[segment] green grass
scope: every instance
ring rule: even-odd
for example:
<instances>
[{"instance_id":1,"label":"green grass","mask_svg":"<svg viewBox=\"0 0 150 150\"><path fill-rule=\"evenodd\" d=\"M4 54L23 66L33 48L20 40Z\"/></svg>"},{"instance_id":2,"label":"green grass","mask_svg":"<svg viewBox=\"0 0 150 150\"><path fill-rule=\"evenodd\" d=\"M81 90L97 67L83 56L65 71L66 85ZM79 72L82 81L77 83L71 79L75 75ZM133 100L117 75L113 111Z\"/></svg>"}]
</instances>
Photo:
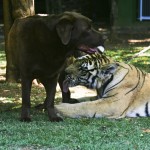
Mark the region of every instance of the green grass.
<instances>
[{"instance_id":1,"label":"green grass","mask_svg":"<svg viewBox=\"0 0 150 150\"><path fill-rule=\"evenodd\" d=\"M120 61L120 62L123 61L127 63L132 64L138 67L143 70L146 70L144 71L150 72L150 50L144 53L143 56L139 56L139 57L132 58L133 55L139 52L144 48L142 47L140 47L132 46L129 45L124 47L120 46L118 46L112 49L108 49L106 52L107 55L111 58L113 58L113 60Z\"/></svg>"},{"instance_id":2,"label":"green grass","mask_svg":"<svg viewBox=\"0 0 150 150\"><path fill-rule=\"evenodd\" d=\"M139 150L143 149L148 150L149 146L150 146L149 141L149 133L143 131L149 128L150 121L148 118L128 119L117 120L99 119L65 119L64 122L58 123L53 123L49 122L43 113L38 113L35 111L31 112L34 114L33 121L30 123L24 123L17 121L19 112L15 110L11 112L6 112L2 113L2 117L0 123L1 127L0 132L0 148L5 149L5 148L16 149L22 148L43 149L52 148L64 150L69 149L77 149L94 150L101 149L105 150L112 149L116 150L117 149L122 149L126 150L129 149L139 149Z\"/></svg>"},{"instance_id":3,"label":"green grass","mask_svg":"<svg viewBox=\"0 0 150 150\"><path fill-rule=\"evenodd\" d=\"M35 109L34 106L42 102L45 96L45 92L43 88L33 87L31 96L32 106L31 112L32 116L32 123L24 123L19 121L20 114L21 98L20 84L9 84L4 82L0 82L0 149L5 150L21 150L19 149L28 150L34 149L65 150L129 150L150 150L150 118L126 118L118 120L102 118L103 119L74 119L64 118L64 121L59 123L53 123L48 121L47 113ZM135 53L139 52L144 47L131 46L117 45L113 47L108 49L107 54L114 59L118 61L125 61ZM129 63L133 64L146 71L150 72L150 63L149 52L147 52L145 56L136 58L129 62ZM4 52L0 49L0 69L4 70L5 62L5 57ZM56 103L61 99L57 94Z\"/></svg>"}]
</instances>

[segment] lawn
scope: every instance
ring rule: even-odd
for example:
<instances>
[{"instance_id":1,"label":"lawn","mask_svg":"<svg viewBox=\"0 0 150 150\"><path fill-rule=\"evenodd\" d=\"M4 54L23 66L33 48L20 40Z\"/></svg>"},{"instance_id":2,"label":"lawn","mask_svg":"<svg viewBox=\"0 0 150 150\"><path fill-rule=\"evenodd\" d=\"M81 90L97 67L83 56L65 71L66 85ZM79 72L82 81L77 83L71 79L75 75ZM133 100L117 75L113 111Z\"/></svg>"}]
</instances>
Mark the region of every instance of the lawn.
<instances>
[{"instance_id":1,"label":"lawn","mask_svg":"<svg viewBox=\"0 0 150 150\"><path fill-rule=\"evenodd\" d=\"M5 150L30 150L34 149L47 150L121 150L150 150L150 118L126 118L118 120L102 118L103 119L90 119L86 118L80 119L74 119L64 118L64 121L59 123L53 123L48 121L47 115L44 111L36 110L34 106L42 102L45 96L45 90L41 87L33 86L31 95L32 107L31 111L32 117L32 122L28 123L20 122L19 119L20 116L21 98L20 84L15 83L13 84L9 84L4 82L5 76L5 65L6 65L4 49L0 46L0 114L0 149ZM131 63L148 72L150 72L150 51L148 51L142 55L127 62L133 55L141 50L149 44L145 43L139 43L133 42L127 43L127 42L119 44L119 43L112 44L108 42L108 45L106 42L107 55L118 61L126 61L127 63ZM61 102L61 93L59 88L57 88L56 99L56 103ZM77 92L80 90L72 89L72 95L78 99L82 95ZM82 98L86 95L92 95L93 93L85 90L83 90Z\"/></svg>"}]
</instances>

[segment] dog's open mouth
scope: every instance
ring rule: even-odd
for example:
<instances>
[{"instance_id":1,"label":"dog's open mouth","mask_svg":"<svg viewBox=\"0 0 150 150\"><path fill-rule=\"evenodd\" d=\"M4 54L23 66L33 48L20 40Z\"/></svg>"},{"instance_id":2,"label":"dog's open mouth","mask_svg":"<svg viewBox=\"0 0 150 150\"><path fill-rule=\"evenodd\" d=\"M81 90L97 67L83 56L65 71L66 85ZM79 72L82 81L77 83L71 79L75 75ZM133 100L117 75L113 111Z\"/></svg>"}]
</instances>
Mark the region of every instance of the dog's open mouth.
<instances>
[{"instance_id":1,"label":"dog's open mouth","mask_svg":"<svg viewBox=\"0 0 150 150\"><path fill-rule=\"evenodd\" d=\"M102 52L103 53L105 49L104 48L103 46L99 46L94 48L89 48L91 47L84 45L82 45L78 47L80 51L82 51L89 54L92 54L96 52Z\"/></svg>"}]
</instances>

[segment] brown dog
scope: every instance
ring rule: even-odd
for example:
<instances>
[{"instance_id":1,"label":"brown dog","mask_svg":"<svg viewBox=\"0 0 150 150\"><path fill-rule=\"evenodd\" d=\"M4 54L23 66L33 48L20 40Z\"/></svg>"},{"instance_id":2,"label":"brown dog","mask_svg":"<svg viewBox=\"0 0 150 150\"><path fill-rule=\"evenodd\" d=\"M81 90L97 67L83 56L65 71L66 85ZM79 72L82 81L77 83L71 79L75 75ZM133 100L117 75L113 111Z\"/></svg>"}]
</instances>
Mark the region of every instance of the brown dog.
<instances>
[{"instance_id":1,"label":"brown dog","mask_svg":"<svg viewBox=\"0 0 150 150\"><path fill-rule=\"evenodd\" d=\"M40 16L38 15L24 18L16 20L13 25L10 32L9 37L9 47L13 53L14 59L13 65L18 66L19 71L21 79L22 89L22 106L21 121L30 121L30 96L32 80L38 78L45 88L46 92L46 98L44 104L47 110L50 121L61 121L62 119L55 114L54 107L54 99L56 90L56 86L57 82L60 72L64 69L66 58L74 54L75 51L79 50L84 51L87 53L91 53L95 51L95 47L103 45L103 41L101 36L99 32L95 31L91 26L91 20L84 16L74 12L66 12L59 15Z\"/></svg>"}]
</instances>

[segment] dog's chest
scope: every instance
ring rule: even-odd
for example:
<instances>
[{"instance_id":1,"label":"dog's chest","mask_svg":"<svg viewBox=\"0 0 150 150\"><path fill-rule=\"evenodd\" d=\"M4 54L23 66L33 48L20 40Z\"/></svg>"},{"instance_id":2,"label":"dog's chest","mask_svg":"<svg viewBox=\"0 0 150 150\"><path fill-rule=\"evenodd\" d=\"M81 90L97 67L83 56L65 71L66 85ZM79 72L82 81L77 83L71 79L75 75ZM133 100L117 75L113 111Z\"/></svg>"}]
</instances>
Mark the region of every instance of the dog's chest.
<instances>
[{"instance_id":1,"label":"dog's chest","mask_svg":"<svg viewBox=\"0 0 150 150\"><path fill-rule=\"evenodd\" d=\"M59 63L53 62L54 63L50 63L44 64L46 63L41 63L33 64L32 68L32 72L31 70L33 77L37 78L44 77L51 77L61 72L65 65L65 63L63 62Z\"/></svg>"}]
</instances>

